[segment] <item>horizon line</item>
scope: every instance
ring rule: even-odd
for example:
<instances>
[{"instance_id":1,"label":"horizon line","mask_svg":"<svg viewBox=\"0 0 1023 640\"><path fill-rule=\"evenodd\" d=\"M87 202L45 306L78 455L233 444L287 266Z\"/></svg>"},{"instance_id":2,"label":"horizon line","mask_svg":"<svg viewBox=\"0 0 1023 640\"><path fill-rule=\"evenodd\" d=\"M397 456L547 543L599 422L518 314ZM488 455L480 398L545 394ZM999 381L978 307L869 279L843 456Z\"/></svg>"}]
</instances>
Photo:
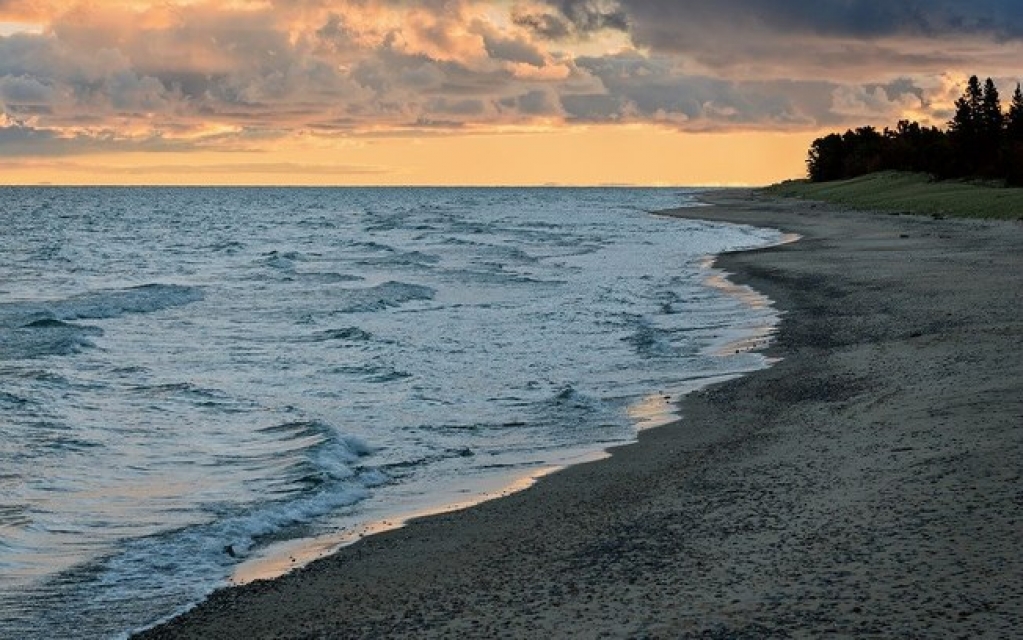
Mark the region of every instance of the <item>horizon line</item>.
<instances>
[{"instance_id":1,"label":"horizon line","mask_svg":"<svg viewBox=\"0 0 1023 640\"><path fill-rule=\"evenodd\" d=\"M388 184L317 184L283 183L250 184L246 183L133 183L129 184L109 183L83 183L28 182L24 183L0 183L0 189L5 188L192 188L196 189L209 188L295 188L318 189L399 189L406 188L441 189L445 188L458 189L618 189L665 189L682 188L693 189L756 188L768 186L775 183L755 184L738 182L730 183L680 184L606 183L584 184L558 183L488 184L474 184L462 183L454 184L432 183Z\"/></svg>"}]
</instances>

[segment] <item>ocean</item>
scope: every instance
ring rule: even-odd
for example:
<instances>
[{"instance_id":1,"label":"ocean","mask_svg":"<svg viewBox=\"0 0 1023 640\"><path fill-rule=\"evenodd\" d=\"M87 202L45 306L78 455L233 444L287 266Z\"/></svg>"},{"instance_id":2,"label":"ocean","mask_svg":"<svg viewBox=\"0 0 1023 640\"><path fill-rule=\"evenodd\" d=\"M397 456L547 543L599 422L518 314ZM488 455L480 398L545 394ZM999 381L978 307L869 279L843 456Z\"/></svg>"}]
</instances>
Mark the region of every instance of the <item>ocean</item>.
<instances>
[{"instance_id":1,"label":"ocean","mask_svg":"<svg viewBox=\"0 0 1023 640\"><path fill-rule=\"evenodd\" d=\"M718 286L708 256L780 242L777 231L659 217L653 211L697 205L698 190L609 188L0 188L0 638L117 638L181 611L228 583L273 575L390 521L502 494L524 478L595 456L670 415L671 402L690 389L767 366L744 340L766 338L778 318L765 301Z\"/></svg>"}]
</instances>

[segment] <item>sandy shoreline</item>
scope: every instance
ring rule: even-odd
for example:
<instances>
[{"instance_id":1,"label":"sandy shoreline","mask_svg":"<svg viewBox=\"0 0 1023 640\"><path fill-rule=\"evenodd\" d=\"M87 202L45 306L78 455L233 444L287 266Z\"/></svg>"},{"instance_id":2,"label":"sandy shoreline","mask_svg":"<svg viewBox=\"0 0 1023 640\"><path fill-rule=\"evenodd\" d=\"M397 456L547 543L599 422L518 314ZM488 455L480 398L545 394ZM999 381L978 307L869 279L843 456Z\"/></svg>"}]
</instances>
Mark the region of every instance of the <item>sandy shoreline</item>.
<instances>
[{"instance_id":1,"label":"sandy shoreline","mask_svg":"<svg viewBox=\"0 0 1023 640\"><path fill-rule=\"evenodd\" d=\"M679 422L641 433L638 444L616 449L610 459L572 467L542 479L529 490L460 511L419 520L404 528L369 537L284 578L221 591L193 612L140 636L145 638L604 637L678 638L817 637L828 634L863 637L1010 637L1023 627L1023 552L1019 551L1023 504L1023 226L849 212L801 202L763 200L742 191L716 193L714 207L679 211L679 215L768 226L803 235L799 243L720 257L716 264L775 301L786 314L770 354L783 359L771 368L685 397Z\"/></svg>"}]
</instances>

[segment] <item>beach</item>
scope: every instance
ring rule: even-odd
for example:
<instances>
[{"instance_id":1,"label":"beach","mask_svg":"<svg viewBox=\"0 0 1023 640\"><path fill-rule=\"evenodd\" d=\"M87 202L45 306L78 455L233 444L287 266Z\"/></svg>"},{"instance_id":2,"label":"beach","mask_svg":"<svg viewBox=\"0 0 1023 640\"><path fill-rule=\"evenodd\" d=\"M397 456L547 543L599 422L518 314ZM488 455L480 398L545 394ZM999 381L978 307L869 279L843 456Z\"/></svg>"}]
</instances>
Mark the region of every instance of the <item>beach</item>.
<instances>
[{"instance_id":1,"label":"beach","mask_svg":"<svg viewBox=\"0 0 1023 640\"><path fill-rule=\"evenodd\" d=\"M688 395L680 402L678 422L640 433L638 443L614 449L610 458L562 469L523 491L464 510L428 517L365 539L281 578L218 591L206 603L139 638L577 637L581 638L942 637L1010 637L1023 627L1023 558L1018 535L1023 526L1023 356L1023 227L1017 222L965 221L851 211L817 203L767 198L739 189L709 194L710 207L681 210L672 215L775 228L802 236L796 243L717 257L730 279L768 296L785 315L767 354L779 360L770 368Z\"/></svg>"}]
</instances>

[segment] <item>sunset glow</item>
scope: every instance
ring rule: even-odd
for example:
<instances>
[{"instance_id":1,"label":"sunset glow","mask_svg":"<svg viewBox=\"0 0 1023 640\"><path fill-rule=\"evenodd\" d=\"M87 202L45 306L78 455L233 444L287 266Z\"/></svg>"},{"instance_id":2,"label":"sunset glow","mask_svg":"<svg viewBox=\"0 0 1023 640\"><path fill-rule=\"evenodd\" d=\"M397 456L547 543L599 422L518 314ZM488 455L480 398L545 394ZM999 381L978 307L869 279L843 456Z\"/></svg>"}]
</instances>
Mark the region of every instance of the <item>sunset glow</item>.
<instances>
[{"instance_id":1,"label":"sunset glow","mask_svg":"<svg viewBox=\"0 0 1023 640\"><path fill-rule=\"evenodd\" d=\"M811 8L796 2L625 0L552 0L525 2L354 0L170 1L108 0L100 2L0 2L0 183L23 184L757 184L802 175L805 146L821 132L863 124L888 125L903 117L942 125L968 74L990 75L1007 88L1017 82L1023 20L1003 2L936 2L914 10L908 3L822 2Z\"/></svg>"}]
</instances>

